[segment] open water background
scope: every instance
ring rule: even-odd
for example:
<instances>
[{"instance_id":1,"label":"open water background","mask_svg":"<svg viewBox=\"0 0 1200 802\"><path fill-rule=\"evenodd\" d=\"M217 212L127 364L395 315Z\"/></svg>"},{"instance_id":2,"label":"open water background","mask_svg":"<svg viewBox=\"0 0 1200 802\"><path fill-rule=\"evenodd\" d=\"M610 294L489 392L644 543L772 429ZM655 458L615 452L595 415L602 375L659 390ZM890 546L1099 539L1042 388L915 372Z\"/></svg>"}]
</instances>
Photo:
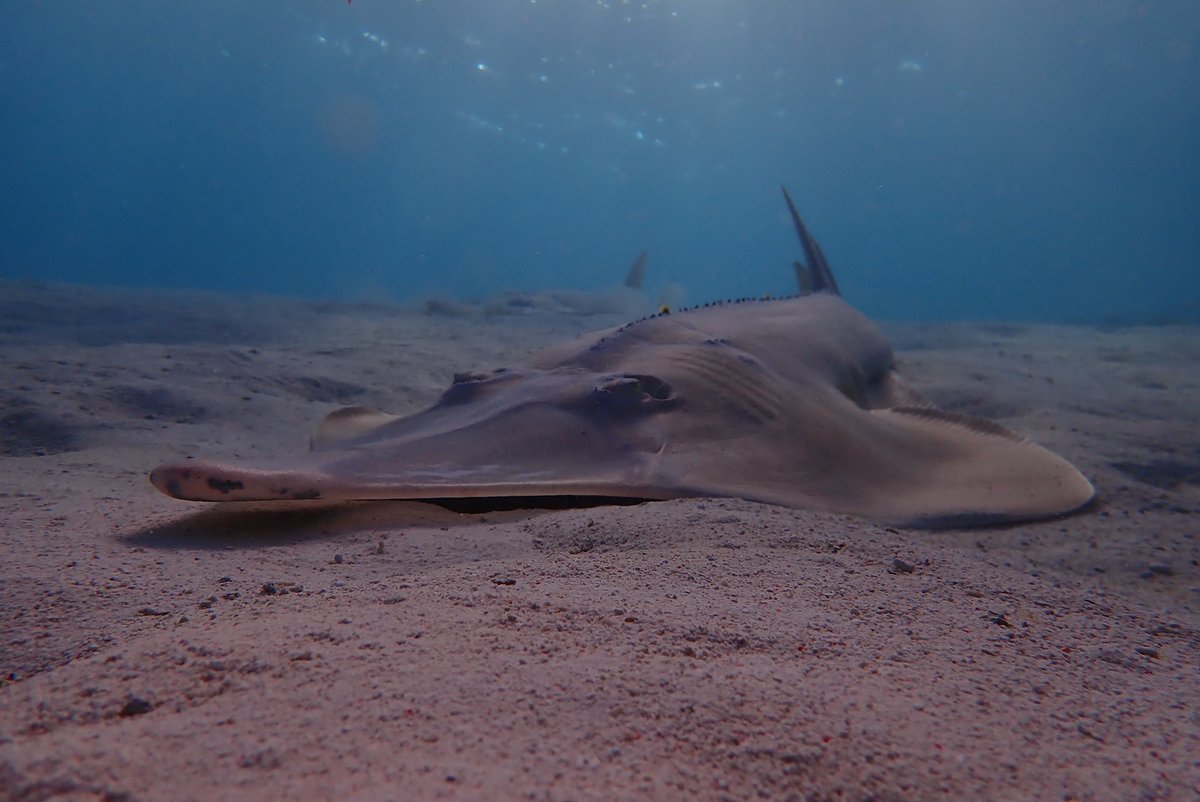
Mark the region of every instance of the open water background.
<instances>
[{"instance_id":1,"label":"open water background","mask_svg":"<svg viewBox=\"0 0 1200 802\"><path fill-rule=\"evenodd\" d=\"M0 278L397 301L434 294L473 298L509 289L602 288L618 284L637 252L647 247L650 293L669 280L685 287L689 301L793 291L790 263L799 254L777 186L786 183L835 268L847 298L874 318L1143 322L1200 321L1200 4L1170 0L893 1L571 0L173 0L12 2L0 33Z\"/></svg>"}]
</instances>

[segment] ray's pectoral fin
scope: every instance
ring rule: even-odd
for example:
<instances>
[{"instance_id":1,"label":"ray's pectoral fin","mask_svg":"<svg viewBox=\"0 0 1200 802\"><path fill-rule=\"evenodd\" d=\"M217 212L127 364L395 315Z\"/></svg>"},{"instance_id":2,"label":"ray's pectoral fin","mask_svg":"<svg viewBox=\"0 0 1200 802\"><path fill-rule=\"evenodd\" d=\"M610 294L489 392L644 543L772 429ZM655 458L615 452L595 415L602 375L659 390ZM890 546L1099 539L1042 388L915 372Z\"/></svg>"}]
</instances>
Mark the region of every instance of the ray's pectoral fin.
<instances>
[{"instance_id":1,"label":"ray's pectoral fin","mask_svg":"<svg viewBox=\"0 0 1200 802\"><path fill-rule=\"evenodd\" d=\"M1077 511L1090 503L1095 493L1089 481L1065 459L991 421L939 411L931 406L864 408L839 395L832 394L809 404L800 403L767 438L761 435L716 444L711 453L693 453L679 472L691 494L736 496L801 508L823 509L857 515L884 524L921 528L991 525L1058 517Z\"/></svg>"},{"instance_id":2,"label":"ray's pectoral fin","mask_svg":"<svg viewBox=\"0 0 1200 802\"><path fill-rule=\"evenodd\" d=\"M1092 485L1072 464L1041 446L993 422L921 406L870 411L888 433L893 449L905 459L892 481L887 504L891 509L887 519L922 528L988 525L1051 518L1072 513L1091 503L1096 493Z\"/></svg>"}]
</instances>

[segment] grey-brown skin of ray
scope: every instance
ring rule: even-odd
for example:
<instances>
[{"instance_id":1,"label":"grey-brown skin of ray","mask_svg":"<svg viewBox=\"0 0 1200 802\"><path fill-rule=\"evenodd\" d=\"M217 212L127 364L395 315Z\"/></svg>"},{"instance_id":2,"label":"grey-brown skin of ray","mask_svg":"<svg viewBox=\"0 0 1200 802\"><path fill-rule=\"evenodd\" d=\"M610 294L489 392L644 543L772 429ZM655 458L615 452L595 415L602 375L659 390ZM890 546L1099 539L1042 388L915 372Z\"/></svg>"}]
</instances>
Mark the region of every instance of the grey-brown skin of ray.
<instances>
[{"instance_id":1,"label":"grey-brown skin of ray","mask_svg":"<svg viewBox=\"0 0 1200 802\"><path fill-rule=\"evenodd\" d=\"M1091 503L1092 485L1067 461L993 422L938 411L896 375L892 351L876 326L840 298L824 257L787 198L805 254L813 293L785 299L724 302L647 318L549 349L522 365L480 374L460 374L432 408L404 418L353 407L330 415L312 437L313 452L297 459L259 466L192 460L156 467L150 479L163 493L189 501L584 496L660 499L705 496L736 497L801 508L847 513L895 526L934 527L998 524L1066 515Z\"/></svg>"}]
</instances>

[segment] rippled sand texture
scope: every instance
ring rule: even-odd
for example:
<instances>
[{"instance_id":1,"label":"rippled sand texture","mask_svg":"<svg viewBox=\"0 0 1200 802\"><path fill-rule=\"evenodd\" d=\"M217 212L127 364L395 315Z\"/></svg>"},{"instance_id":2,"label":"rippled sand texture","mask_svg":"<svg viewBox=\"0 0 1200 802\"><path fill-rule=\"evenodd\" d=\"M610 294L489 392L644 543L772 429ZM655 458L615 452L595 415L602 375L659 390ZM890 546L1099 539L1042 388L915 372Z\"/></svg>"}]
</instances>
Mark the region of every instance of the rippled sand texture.
<instances>
[{"instance_id":1,"label":"rippled sand texture","mask_svg":"<svg viewBox=\"0 0 1200 802\"><path fill-rule=\"evenodd\" d=\"M1190 799L1200 793L1198 517L1200 492L1200 331L1179 327L1109 329L1011 324L885 326L910 382L946 409L993 418L1063 454L1094 480L1103 501L1095 511L1064 520L1002 529L927 533L734 500L693 500L549 511L456 512L414 502L260 511L213 510L160 497L145 479L154 463L188 454L254 458L302 451L312 424L346 403L409 413L432 401L457 370L498 367L580 331L620 321L549 313L455 319L380 307L7 284L0 295L0 677L0 797L39 799L626 799L906 799L955 798Z\"/></svg>"}]
</instances>

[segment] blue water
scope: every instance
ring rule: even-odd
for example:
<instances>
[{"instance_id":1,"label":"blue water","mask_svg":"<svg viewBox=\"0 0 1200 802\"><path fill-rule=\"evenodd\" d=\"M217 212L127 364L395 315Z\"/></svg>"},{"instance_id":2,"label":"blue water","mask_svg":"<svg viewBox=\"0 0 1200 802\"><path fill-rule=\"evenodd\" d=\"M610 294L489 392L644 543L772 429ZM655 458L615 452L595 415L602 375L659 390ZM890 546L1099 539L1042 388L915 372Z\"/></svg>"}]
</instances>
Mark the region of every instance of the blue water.
<instances>
[{"instance_id":1,"label":"blue water","mask_svg":"<svg viewBox=\"0 0 1200 802\"><path fill-rule=\"evenodd\" d=\"M28 0L8 4L0 37L0 277L344 298L403 299L432 294L478 297L508 288L605 287L617 283L639 250L650 249L648 284L680 283L691 301L792 290L790 263L799 254L777 186L785 182L830 258L847 298L869 314L884 319L1197 320L1200 312L1200 4L1178 0L843 1L687 0L634 2L573 0L172 0L168 2Z\"/></svg>"}]
</instances>

